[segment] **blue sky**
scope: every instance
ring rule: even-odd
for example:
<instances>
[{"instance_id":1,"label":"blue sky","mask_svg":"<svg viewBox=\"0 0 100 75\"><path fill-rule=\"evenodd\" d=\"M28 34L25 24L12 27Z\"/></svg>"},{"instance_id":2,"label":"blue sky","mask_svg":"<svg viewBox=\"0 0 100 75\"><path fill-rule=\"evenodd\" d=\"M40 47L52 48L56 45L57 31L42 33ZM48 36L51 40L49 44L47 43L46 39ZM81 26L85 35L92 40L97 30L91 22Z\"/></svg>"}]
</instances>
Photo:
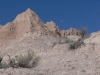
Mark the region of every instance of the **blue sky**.
<instances>
[{"instance_id":1,"label":"blue sky","mask_svg":"<svg viewBox=\"0 0 100 75\"><path fill-rule=\"evenodd\" d=\"M23 12L28 8L29 8L36 12L40 18L44 23L51 21L54 21L60 29L69 29L70 27L77 28L81 28L79 27L84 26L88 28L89 33L99 31L100 29L100 0L0 0L0 23L1 25L5 25L5 24L14 20L17 15Z\"/></svg>"}]
</instances>

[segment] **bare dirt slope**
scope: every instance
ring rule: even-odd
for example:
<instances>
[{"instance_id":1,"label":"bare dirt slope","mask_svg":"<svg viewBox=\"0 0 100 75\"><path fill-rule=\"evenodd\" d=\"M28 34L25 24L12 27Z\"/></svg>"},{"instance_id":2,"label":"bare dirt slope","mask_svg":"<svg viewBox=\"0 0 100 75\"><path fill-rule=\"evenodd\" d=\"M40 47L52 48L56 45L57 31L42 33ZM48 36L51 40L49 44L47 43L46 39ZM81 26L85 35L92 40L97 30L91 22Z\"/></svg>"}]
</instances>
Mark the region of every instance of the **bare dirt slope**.
<instances>
[{"instance_id":1,"label":"bare dirt slope","mask_svg":"<svg viewBox=\"0 0 100 75\"><path fill-rule=\"evenodd\" d=\"M25 34L25 36L17 41L17 42L11 44L5 47L1 47L0 50L3 57L7 56L9 54L12 58L17 55L20 54L22 54L27 51L30 50L34 51L36 55L40 56L40 61L39 61L37 66L32 68L33 69L21 68L9 68L4 71L4 69L1 69L0 71L0 75L9 75L7 74L16 75L48 75L100 75L100 53L99 48L100 50L99 44L90 44L82 45L80 49L79 47L77 50L72 51L68 49L68 43L62 43L61 45L59 38L57 38L45 35L39 34L37 36L37 33L32 34L28 33L29 34Z\"/></svg>"}]
</instances>

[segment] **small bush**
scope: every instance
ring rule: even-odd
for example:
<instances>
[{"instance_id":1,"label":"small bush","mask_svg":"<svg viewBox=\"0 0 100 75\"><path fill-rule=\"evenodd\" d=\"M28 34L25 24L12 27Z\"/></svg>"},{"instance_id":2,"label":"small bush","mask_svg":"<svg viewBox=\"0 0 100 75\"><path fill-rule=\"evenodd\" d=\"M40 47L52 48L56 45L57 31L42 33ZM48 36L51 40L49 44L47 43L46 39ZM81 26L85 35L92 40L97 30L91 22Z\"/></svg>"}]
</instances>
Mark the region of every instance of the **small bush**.
<instances>
[{"instance_id":1,"label":"small bush","mask_svg":"<svg viewBox=\"0 0 100 75\"><path fill-rule=\"evenodd\" d=\"M9 66L10 65L4 62L2 64L2 57L0 57L0 69L4 68L8 68Z\"/></svg>"},{"instance_id":2,"label":"small bush","mask_svg":"<svg viewBox=\"0 0 100 75\"><path fill-rule=\"evenodd\" d=\"M16 59L19 66L20 67L26 68L30 68L34 66L34 64L35 66L38 61L38 57L36 57L32 51L28 51L26 55L21 55L18 57Z\"/></svg>"},{"instance_id":3,"label":"small bush","mask_svg":"<svg viewBox=\"0 0 100 75\"><path fill-rule=\"evenodd\" d=\"M82 27L80 28L81 36L82 38L86 38L89 37L88 33L88 29L86 27Z\"/></svg>"},{"instance_id":4,"label":"small bush","mask_svg":"<svg viewBox=\"0 0 100 75\"><path fill-rule=\"evenodd\" d=\"M70 50L74 50L78 48L85 43L81 41L74 41L73 43L69 44L69 48Z\"/></svg>"},{"instance_id":5,"label":"small bush","mask_svg":"<svg viewBox=\"0 0 100 75\"><path fill-rule=\"evenodd\" d=\"M74 42L74 41L68 38L66 38L65 43L69 43L69 44Z\"/></svg>"},{"instance_id":6,"label":"small bush","mask_svg":"<svg viewBox=\"0 0 100 75\"><path fill-rule=\"evenodd\" d=\"M4 63L0 63L0 69L4 68L3 69L9 68L9 64Z\"/></svg>"}]
</instances>

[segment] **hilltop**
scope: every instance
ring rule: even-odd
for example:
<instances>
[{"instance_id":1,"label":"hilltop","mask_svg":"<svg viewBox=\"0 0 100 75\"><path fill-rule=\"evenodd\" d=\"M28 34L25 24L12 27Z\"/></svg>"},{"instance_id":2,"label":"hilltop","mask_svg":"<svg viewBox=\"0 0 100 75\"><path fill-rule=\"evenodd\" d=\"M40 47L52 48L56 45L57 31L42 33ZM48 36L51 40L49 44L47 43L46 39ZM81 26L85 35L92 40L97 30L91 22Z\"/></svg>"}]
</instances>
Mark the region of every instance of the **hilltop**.
<instances>
[{"instance_id":1,"label":"hilltop","mask_svg":"<svg viewBox=\"0 0 100 75\"><path fill-rule=\"evenodd\" d=\"M33 33L39 31L42 33L42 32L47 34L50 35L58 37L65 37L69 35L78 35L79 37L80 33L79 30L71 28L69 29L71 30L60 30L56 24L52 21L51 22L47 22L46 24L43 23L36 13L29 8L26 10L26 11L18 15L17 16L14 20L13 22L10 22L3 26L0 26L0 36L1 34L0 38L0 42L1 44L5 44L10 43L10 42L20 38L26 33L30 32Z\"/></svg>"},{"instance_id":2,"label":"hilltop","mask_svg":"<svg viewBox=\"0 0 100 75\"><path fill-rule=\"evenodd\" d=\"M100 35L100 31L92 33L89 38L81 38L81 32L75 28L71 28L67 30L60 30L60 28L52 21L48 22L45 24L44 24L35 12L28 8L26 11L18 15L17 16L14 20L15 21L10 22L3 26L0 26L0 56L2 59L2 61L0 63L0 75L100 75L100 52L100 46L99 41ZM24 55L29 51L33 51L35 55L39 57L39 62L35 61L36 65L31 68L23 67L18 64L18 62L16 59L16 58L22 56L20 55ZM16 62L17 62L18 66L15 68L15 63ZM16 61L14 61L12 61L14 64L11 64L12 59ZM2 64L5 65L6 63L6 68L4 65L2 68ZM27 62L26 60L24 63ZM29 63L30 64L33 62Z\"/></svg>"}]
</instances>

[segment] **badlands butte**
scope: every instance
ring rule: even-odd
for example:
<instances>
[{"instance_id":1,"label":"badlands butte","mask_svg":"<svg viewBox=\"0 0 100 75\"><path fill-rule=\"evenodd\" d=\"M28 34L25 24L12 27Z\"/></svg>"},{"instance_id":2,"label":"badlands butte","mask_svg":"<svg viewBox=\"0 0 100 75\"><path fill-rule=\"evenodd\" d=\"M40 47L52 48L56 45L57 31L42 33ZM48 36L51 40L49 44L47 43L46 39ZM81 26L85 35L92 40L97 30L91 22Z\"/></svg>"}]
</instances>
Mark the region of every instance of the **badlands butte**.
<instances>
[{"instance_id":1,"label":"badlands butte","mask_svg":"<svg viewBox=\"0 0 100 75\"><path fill-rule=\"evenodd\" d=\"M1 34L0 39L0 43L6 43L14 40L17 39L21 38L24 34L29 32L33 33L39 31L42 33L42 32L47 34L50 35L62 37L67 37L69 35L80 35L80 32L78 30L70 28L72 29L68 30L60 30L53 21L49 22L48 22L45 24L43 23L35 12L28 8L26 11L18 15L13 22L10 22L3 26L0 26L0 36Z\"/></svg>"},{"instance_id":2,"label":"badlands butte","mask_svg":"<svg viewBox=\"0 0 100 75\"><path fill-rule=\"evenodd\" d=\"M0 29L0 75L100 75L100 31L96 32L90 34L90 37L86 38L81 38L82 35L80 30L74 29L76 28L71 28L67 30L60 30L56 24L52 21L45 24L44 24L35 12L28 8L26 11L18 15L17 16L14 20L15 21L10 22L3 26L1 24ZM39 58L36 64L36 65L30 68L22 67L19 66L15 67L14 62L15 61L17 63L19 62L15 59L21 55L25 55L30 49L36 56L40 57ZM5 65L11 65L8 67L2 67L1 63L2 64ZM11 62L12 58L14 60Z\"/></svg>"}]
</instances>

